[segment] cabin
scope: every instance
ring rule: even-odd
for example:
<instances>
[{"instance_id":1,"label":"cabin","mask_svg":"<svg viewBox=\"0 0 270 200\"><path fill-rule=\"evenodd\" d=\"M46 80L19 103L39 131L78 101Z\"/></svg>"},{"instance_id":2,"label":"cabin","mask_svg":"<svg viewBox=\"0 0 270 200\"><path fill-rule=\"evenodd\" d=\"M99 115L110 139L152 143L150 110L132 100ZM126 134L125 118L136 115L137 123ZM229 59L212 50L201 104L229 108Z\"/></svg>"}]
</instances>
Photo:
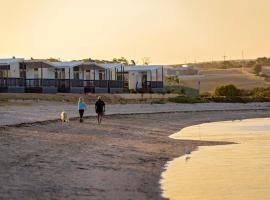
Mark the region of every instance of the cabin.
<instances>
[{"instance_id":1,"label":"cabin","mask_svg":"<svg viewBox=\"0 0 270 200\"><path fill-rule=\"evenodd\" d=\"M24 92L24 83L22 79L21 80L22 72L22 64L24 59L22 58L12 58L10 59L0 59L0 92Z\"/></svg>"},{"instance_id":2,"label":"cabin","mask_svg":"<svg viewBox=\"0 0 270 200\"><path fill-rule=\"evenodd\" d=\"M119 63L114 63L110 64L99 64L97 65L104 69L104 75L105 79L109 80L108 83L109 93L116 93L114 92L120 93L124 92L124 70L125 66L123 64ZM101 78L101 76L98 77Z\"/></svg>"},{"instance_id":3,"label":"cabin","mask_svg":"<svg viewBox=\"0 0 270 200\"><path fill-rule=\"evenodd\" d=\"M127 86L129 90L132 90L140 92L156 92L163 91L163 87L164 71L163 66L159 65L138 65L134 66L126 66L124 69L125 73L124 80L125 81L127 82L126 86Z\"/></svg>"},{"instance_id":4,"label":"cabin","mask_svg":"<svg viewBox=\"0 0 270 200\"><path fill-rule=\"evenodd\" d=\"M15 92L38 93L55 93L59 92L82 93L118 93L134 91L143 92L154 92L163 91L164 67L160 65L148 65L126 66L120 63L100 64L91 61L85 62L81 61L71 62L51 62L47 60L37 59L25 60L22 58L13 58L9 59L0 59L0 92Z\"/></svg>"},{"instance_id":5,"label":"cabin","mask_svg":"<svg viewBox=\"0 0 270 200\"><path fill-rule=\"evenodd\" d=\"M40 93L52 93L61 92L82 93L86 92L101 93L123 92L123 80L119 77L123 76L124 70L124 66L112 65L103 65L92 62L50 62L46 60L31 60L17 59L0 59L0 92L17 92Z\"/></svg>"}]
</instances>

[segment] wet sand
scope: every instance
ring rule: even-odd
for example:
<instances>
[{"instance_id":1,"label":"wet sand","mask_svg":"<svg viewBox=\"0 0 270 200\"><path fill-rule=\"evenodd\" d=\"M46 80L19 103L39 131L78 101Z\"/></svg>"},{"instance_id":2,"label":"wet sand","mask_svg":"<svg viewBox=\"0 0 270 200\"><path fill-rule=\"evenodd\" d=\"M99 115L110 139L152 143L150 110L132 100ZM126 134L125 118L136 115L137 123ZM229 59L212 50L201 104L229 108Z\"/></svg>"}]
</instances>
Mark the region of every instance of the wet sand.
<instances>
[{"instance_id":1,"label":"wet sand","mask_svg":"<svg viewBox=\"0 0 270 200\"><path fill-rule=\"evenodd\" d=\"M269 111L265 110L252 111L216 111L194 112L185 112L150 114L117 115L107 116L101 126L96 125L95 118L90 117L81 124L76 120L66 124L62 124L58 121L52 122L36 123L0 128L0 199L118 199L141 199L162 199L159 181L166 162L183 154L185 148L194 150L199 146L224 144L219 142L178 140L170 139L168 136L187 126L205 122L224 120L260 117L269 117Z\"/></svg>"}]
</instances>

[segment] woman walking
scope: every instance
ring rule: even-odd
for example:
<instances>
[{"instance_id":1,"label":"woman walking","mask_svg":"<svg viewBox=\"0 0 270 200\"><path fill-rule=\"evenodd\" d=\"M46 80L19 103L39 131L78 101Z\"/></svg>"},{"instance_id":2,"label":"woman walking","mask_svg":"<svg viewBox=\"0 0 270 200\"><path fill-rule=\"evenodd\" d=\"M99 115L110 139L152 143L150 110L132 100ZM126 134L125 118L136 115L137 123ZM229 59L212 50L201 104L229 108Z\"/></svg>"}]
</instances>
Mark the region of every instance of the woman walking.
<instances>
[{"instance_id":1,"label":"woman walking","mask_svg":"<svg viewBox=\"0 0 270 200\"><path fill-rule=\"evenodd\" d=\"M95 104L95 109L97 114L97 118L98 124L101 124L102 118L103 114L104 116L105 108L105 103L102 101L100 96L99 95L98 99Z\"/></svg>"},{"instance_id":2,"label":"woman walking","mask_svg":"<svg viewBox=\"0 0 270 200\"><path fill-rule=\"evenodd\" d=\"M85 109L86 111L87 106L85 102L84 102L82 97L80 97L78 103L78 109L80 118L80 122L83 122L83 117Z\"/></svg>"}]
</instances>

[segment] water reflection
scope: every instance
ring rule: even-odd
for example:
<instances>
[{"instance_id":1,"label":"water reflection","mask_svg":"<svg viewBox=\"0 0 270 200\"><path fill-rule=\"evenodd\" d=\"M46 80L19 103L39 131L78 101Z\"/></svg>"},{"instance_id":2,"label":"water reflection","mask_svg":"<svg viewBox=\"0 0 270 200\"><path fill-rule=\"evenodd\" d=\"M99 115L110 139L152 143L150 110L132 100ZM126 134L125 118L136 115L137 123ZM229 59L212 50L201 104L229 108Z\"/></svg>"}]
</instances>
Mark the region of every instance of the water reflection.
<instances>
[{"instance_id":1,"label":"water reflection","mask_svg":"<svg viewBox=\"0 0 270 200\"><path fill-rule=\"evenodd\" d=\"M202 199L220 199L224 200L228 199L247 200L255 199L266 200L270 199L270 118L254 119L209 123L188 127L184 129L180 132L171 136L177 139L183 139L215 141L226 141L235 142L238 144L204 147L200 147L198 151L193 152L189 155L178 158L168 163L168 168L162 175L163 179L161 180L162 188L164 191L164 197L177 200Z\"/></svg>"}]
</instances>

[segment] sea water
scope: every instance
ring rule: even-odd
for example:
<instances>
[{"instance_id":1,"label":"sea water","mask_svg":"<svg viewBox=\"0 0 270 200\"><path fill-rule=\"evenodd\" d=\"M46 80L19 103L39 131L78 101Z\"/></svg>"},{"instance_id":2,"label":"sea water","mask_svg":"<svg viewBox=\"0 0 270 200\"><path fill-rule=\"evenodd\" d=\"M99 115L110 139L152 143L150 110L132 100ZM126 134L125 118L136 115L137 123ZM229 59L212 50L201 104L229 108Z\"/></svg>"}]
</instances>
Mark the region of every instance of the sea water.
<instances>
[{"instance_id":1,"label":"sea water","mask_svg":"<svg viewBox=\"0 0 270 200\"><path fill-rule=\"evenodd\" d=\"M184 128L180 132L170 136L175 139L201 140L214 141L220 141L233 142L238 144L199 147L197 152L195 151L188 155L177 158L167 164L166 170L162 175L161 184L163 192L163 196L172 200L234 200L270 200L270 118L263 118L261 119L253 119L207 123Z\"/></svg>"}]
</instances>

